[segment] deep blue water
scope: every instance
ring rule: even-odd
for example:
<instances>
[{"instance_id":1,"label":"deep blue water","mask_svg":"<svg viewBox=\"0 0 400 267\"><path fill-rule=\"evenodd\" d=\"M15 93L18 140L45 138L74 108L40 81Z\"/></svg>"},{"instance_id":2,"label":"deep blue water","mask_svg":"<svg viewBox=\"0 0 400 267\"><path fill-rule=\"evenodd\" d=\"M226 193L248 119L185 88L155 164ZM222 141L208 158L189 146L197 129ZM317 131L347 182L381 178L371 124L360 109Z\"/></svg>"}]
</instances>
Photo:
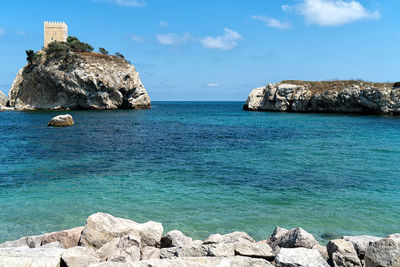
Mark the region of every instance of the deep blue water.
<instances>
[{"instance_id":1,"label":"deep blue water","mask_svg":"<svg viewBox=\"0 0 400 267\"><path fill-rule=\"evenodd\" d=\"M400 231L400 117L393 117L253 112L241 111L242 102L153 102L152 110L88 111L70 111L76 122L75 126L67 128L47 128L47 122L53 117L67 112L0 112L0 242L30 235L70 228L85 224L85 220L90 214L100 211L142 222L149 220L162 222L166 230L178 229L195 238L204 238L214 232L224 233L239 230L247 232L257 239L266 239L277 225L288 228L301 226L323 241L320 236L325 233L341 235L367 234L381 236Z\"/></svg>"}]
</instances>

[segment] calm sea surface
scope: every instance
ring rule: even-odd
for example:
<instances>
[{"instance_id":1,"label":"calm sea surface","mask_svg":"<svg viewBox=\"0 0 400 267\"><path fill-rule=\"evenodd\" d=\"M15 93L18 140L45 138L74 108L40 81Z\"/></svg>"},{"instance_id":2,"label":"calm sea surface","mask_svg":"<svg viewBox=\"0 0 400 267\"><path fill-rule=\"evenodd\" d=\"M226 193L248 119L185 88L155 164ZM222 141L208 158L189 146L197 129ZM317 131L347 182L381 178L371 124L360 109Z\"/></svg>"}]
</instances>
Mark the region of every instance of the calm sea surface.
<instances>
[{"instance_id":1,"label":"calm sea surface","mask_svg":"<svg viewBox=\"0 0 400 267\"><path fill-rule=\"evenodd\" d=\"M83 225L90 214L100 211L141 222L150 220L162 222L166 230L179 229L189 236L202 239L214 232L225 233L237 230L246 231L258 240L267 238L276 225L288 228L301 226L323 241L322 234L350 235L365 234L381 236L400 231L400 117L267 113L242 112L240 102L153 102L152 110L134 111L71 111L77 125L67 128L49 128L46 123L53 117L66 112L0 112L0 242L26 236Z\"/></svg>"}]
</instances>

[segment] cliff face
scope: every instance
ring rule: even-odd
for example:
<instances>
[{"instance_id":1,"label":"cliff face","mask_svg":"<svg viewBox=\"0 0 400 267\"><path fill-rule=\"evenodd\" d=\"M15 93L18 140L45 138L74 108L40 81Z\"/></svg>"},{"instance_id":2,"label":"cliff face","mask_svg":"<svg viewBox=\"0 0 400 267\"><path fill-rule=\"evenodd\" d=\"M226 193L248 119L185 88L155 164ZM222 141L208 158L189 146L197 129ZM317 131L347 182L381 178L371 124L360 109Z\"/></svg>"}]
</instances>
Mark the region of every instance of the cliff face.
<instances>
[{"instance_id":1,"label":"cliff face","mask_svg":"<svg viewBox=\"0 0 400 267\"><path fill-rule=\"evenodd\" d=\"M250 94L243 109L253 111L280 111L303 112L351 113L382 114L386 114L391 115L400 114L400 85L391 83L372 83L357 81L308 82L297 81L285 81L275 84L269 84L264 87L255 88Z\"/></svg>"},{"instance_id":2,"label":"cliff face","mask_svg":"<svg viewBox=\"0 0 400 267\"><path fill-rule=\"evenodd\" d=\"M39 63L27 65L19 71L12 85L9 95L9 106L19 110L52 109L127 109L150 108L150 99L134 67L121 58L114 56L109 56L93 53L76 53L73 62L68 64L56 60L50 61L43 59Z\"/></svg>"},{"instance_id":3,"label":"cliff face","mask_svg":"<svg viewBox=\"0 0 400 267\"><path fill-rule=\"evenodd\" d=\"M6 106L8 99L6 95L1 91L0 92L0 107L2 106Z\"/></svg>"}]
</instances>

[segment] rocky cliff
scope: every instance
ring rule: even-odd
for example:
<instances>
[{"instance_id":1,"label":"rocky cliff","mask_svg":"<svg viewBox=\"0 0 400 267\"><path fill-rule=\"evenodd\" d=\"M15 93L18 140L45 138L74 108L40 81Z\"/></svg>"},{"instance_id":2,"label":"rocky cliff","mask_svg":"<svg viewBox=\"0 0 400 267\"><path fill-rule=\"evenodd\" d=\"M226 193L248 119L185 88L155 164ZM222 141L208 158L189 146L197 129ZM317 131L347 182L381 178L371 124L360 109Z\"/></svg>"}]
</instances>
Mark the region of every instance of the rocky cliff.
<instances>
[{"instance_id":1,"label":"rocky cliff","mask_svg":"<svg viewBox=\"0 0 400 267\"><path fill-rule=\"evenodd\" d=\"M43 55L38 62L28 64L19 71L12 85L9 95L9 106L19 110L52 109L127 109L150 108L150 99L143 85L140 80L139 75L134 66L128 63L125 59L115 56L103 55L95 53L74 53L72 59L67 62L59 60L54 60L46 59Z\"/></svg>"},{"instance_id":2,"label":"rocky cliff","mask_svg":"<svg viewBox=\"0 0 400 267\"><path fill-rule=\"evenodd\" d=\"M374 83L359 81L338 81L316 82L294 81L283 81L275 84L269 84L264 87L255 88L250 94L244 106L244 110L257 111L278 111L301 112L351 113L380 114L395 115L400 113L400 83Z\"/></svg>"},{"instance_id":3,"label":"rocky cliff","mask_svg":"<svg viewBox=\"0 0 400 267\"><path fill-rule=\"evenodd\" d=\"M8 101L8 99L6 95L1 91L0 92L0 107L2 106L6 106L6 105Z\"/></svg>"}]
</instances>

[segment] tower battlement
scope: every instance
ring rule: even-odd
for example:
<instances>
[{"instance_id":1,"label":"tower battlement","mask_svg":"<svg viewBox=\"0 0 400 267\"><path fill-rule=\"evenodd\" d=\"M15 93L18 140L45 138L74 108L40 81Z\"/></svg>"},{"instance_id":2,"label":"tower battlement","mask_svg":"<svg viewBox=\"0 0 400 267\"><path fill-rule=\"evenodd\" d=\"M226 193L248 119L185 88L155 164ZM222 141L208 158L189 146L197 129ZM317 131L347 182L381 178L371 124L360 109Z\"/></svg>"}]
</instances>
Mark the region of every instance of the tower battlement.
<instances>
[{"instance_id":1,"label":"tower battlement","mask_svg":"<svg viewBox=\"0 0 400 267\"><path fill-rule=\"evenodd\" d=\"M68 28L66 23L64 22L50 21L44 21L44 47L47 47L49 43L56 41L61 41L65 42L67 40L68 36Z\"/></svg>"}]
</instances>

